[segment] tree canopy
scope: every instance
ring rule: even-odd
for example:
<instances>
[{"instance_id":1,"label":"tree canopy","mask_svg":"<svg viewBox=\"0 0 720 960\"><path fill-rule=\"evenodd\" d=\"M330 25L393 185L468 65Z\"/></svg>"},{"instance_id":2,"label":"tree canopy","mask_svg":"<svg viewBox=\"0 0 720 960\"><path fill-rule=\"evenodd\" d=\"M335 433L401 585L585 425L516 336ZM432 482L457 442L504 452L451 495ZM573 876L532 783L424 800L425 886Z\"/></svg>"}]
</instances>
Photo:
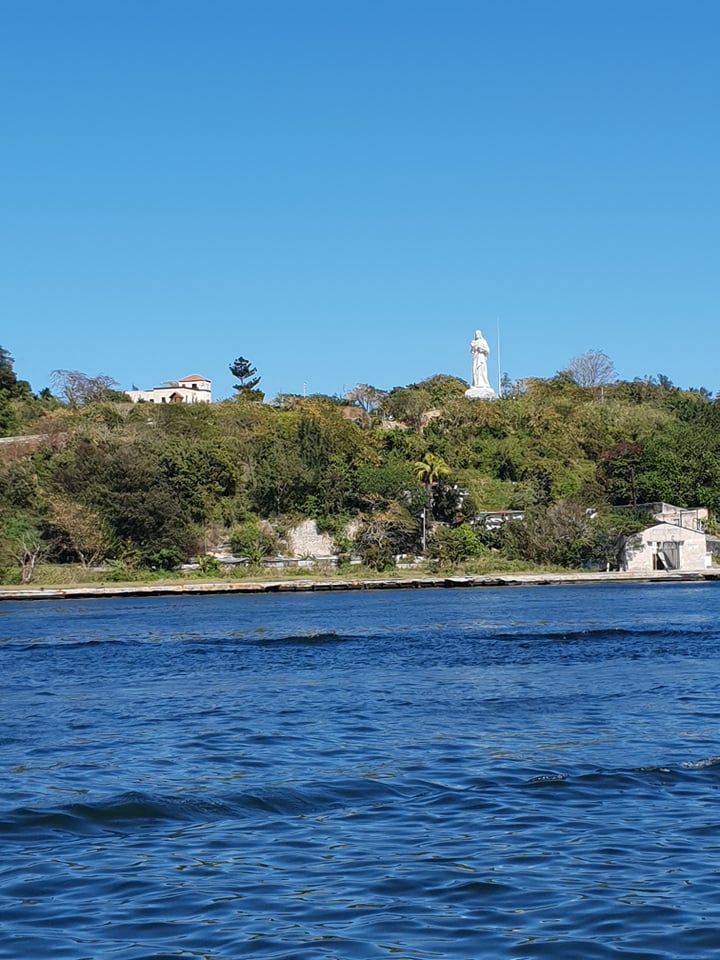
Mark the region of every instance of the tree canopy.
<instances>
[{"instance_id":1,"label":"tree canopy","mask_svg":"<svg viewBox=\"0 0 720 960\"><path fill-rule=\"evenodd\" d=\"M245 357L241 356L233 361L229 366L230 373L239 381L232 386L236 394L236 398L249 400L260 401L264 400L264 393L258 388L261 378L257 373L256 368Z\"/></svg>"},{"instance_id":2,"label":"tree canopy","mask_svg":"<svg viewBox=\"0 0 720 960\"><path fill-rule=\"evenodd\" d=\"M7 349L0 347L0 437L12 435L20 426L23 420L23 414L26 410L32 397L30 386L26 381L18 380L14 367L14 358Z\"/></svg>"},{"instance_id":3,"label":"tree canopy","mask_svg":"<svg viewBox=\"0 0 720 960\"><path fill-rule=\"evenodd\" d=\"M597 350L591 350L580 356L571 359L568 365L567 371L574 382L581 388L594 388L609 384L615 379L616 375L614 364L604 352Z\"/></svg>"},{"instance_id":4,"label":"tree canopy","mask_svg":"<svg viewBox=\"0 0 720 960\"><path fill-rule=\"evenodd\" d=\"M233 400L212 404L156 406L151 417L140 406L117 401L112 380L61 371L60 398L33 395L29 384L17 378L11 353L0 347L0 424L3 433L26 433L40 438L31 446L10 444L0 447L0 577L31 577L40 561L165 567L202 554L210 545L233 540L253 557L282 546L283 530L306 517L334 535L343 550L354 549L379 569L399 553L420 551L425 516L428 554L444 565L491 549L510 559L575 565L614 554L637 504L662 500L685 506L703 505L720 514L720 402L702 390L682 390L661 376L619 381L602 365L590 372L513 382L496 401L472 401L464 398L465 381L442 374L386 391L361 383L345 398L296 396L265 405L256 369L241 356L231 366L239 381ZM507 526L502 535L482 528L483 511L520 510L526 519Z\"/></svg>"}]
</instances>

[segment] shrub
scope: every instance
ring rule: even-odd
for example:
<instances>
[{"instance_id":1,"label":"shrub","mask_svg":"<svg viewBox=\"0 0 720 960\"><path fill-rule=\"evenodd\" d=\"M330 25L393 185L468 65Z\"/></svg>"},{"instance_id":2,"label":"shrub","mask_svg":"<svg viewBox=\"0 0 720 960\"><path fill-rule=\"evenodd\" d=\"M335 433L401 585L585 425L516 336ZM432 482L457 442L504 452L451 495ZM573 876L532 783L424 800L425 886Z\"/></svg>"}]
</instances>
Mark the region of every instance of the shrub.
<instances>
[{"instance_id":1,"label":"shrub","mask_svg":"<svg viewBox=\"0 0 720 960\"><path fill-rule=\"evenodd\" d=\"M235 555L247 557L253 562L258 562L264 558L277 552L277 539L269 527L260 524L256 518L252 518L233 527L230 536L231 547Z\"/></svg>"},{"instance_id":2,"label":"shrub","mask_svg":"<svg viewBox=\"0 0 720 960\"><path fill-rule=\"evenodd\" d=\"M198 563L203 574L214 576L219 575L222 571L222 566L218 559L211 555L205 555L198 558Z\"/></svg>"},{"instance_id":3,"label":"shrub","mask_svg":"<svg viewBox=\"0 0 720 960\"><path fill-rule=\"evenodd\" d=\"M0 567L0 585L18 585L21 581L21 573L19 568L7 567Z\"/></svg>"},{"instance_id":4,"label":"shrub","mask_svg":"<svg viewBox=\"0 0 720 960\"><path fill-rule=\"evenodd\" d=\"M371 544L363 548L361 552L362 560L363 564L373 570L381 572L394 566L394 559L389 546L384 545Z\"/></svg>"},{"instance_id":5,"label":"shrub","mask_svg":"<svg viewBox=\"0 0 720 960\"><path fill-rule=\"evenodd\" d=\"M489 552L488 548L483 544L474 528L468 524L462 524L454 528L440 527L435 530L427 551L430 557L451 565L473 558L483 556Z\"/></svg>"}]
</instances>

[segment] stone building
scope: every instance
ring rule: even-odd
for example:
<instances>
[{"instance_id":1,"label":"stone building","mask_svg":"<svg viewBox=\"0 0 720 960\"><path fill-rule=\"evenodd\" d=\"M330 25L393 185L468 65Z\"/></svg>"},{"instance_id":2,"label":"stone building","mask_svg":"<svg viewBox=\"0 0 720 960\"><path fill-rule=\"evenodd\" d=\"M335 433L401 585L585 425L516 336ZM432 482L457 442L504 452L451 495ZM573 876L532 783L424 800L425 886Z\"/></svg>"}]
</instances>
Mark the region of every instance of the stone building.
<instances>
[{"instance_id":1,"label":"stone building","mask_svg":"<svg viewBox=\"0 0 720 960\"><path fill-rule=\"evenodd\" d=\"M701 571L711 567L711 556L707 548L705 533L699 530L681 526L677 523L660 522L626 539L621 556L622 569L633 572L672 571Z\"/></svg>"}]
</instances>

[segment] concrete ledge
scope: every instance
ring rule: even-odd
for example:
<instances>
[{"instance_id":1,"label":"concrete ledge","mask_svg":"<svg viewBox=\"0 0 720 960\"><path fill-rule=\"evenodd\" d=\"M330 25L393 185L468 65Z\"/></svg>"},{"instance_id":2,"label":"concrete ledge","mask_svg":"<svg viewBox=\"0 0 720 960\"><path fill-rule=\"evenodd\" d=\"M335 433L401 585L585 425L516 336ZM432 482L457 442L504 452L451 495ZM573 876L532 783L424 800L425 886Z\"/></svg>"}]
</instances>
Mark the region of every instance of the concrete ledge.
<instances>
[{"instance_id":1,"label":"concrete ledge","mask_svg":"<svg viewBox=\"0 0 720 960\"><path fill-rule=\"evenodd\" d=\"M68 587L0 587L0 600L49 600L128 596L161 596L185 594L315 592L366 590L530 586L536 585L599 584L636 582L661 583L703 582L720 580L720 569L703 571L636 573L614 572L609 573L505 574L478 576L424 576L372 579L351 579L267 581L213 581L170 584L134 584Z\"/></svg>"}]
</instances>

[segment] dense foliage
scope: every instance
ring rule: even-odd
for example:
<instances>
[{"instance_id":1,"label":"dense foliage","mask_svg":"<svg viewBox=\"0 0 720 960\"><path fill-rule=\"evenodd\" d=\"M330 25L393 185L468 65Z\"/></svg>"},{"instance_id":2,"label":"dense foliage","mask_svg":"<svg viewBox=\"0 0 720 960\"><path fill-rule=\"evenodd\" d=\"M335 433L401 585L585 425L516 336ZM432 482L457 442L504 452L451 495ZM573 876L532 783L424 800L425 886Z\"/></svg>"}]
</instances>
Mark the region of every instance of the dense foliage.
<instances>
[{"instance_id":1,"label":"dense foliage","mask_svg":"<svg viewBox=\"0 0 720 960\"><path fill-rule=\"evenodd\" d=\"M100 392L33 395L30 385L16 377L11 354L0 348L0 436L33 435L33 443L0 443L0 568L5 579L31 578L37 562L113 563L124 568L169 568L222 543L255 560L282 549L285 530L300 519L315 518L319 528L332 533L340 554L360 550L367 564L383 570L399 554L424 552L438 563L450 565L498 551L507 558L575 567L590 562L615 564L622 535L637 530L640 522L630 506L658 500L720 512L720 403L703 390L680 390L664 377L608 382L609 372L577 364L549 380L503 381L502 398L490 402L467 401L464 381L443 374L386 391L362 383L345 398L284 396L263 404L254 368L243 357L236 360L237 397L214 405L157 405L127 403L104 382ZM505 509L522 510L525 518L488 531L477 515Z\"/></svg>"}]
</instances>

